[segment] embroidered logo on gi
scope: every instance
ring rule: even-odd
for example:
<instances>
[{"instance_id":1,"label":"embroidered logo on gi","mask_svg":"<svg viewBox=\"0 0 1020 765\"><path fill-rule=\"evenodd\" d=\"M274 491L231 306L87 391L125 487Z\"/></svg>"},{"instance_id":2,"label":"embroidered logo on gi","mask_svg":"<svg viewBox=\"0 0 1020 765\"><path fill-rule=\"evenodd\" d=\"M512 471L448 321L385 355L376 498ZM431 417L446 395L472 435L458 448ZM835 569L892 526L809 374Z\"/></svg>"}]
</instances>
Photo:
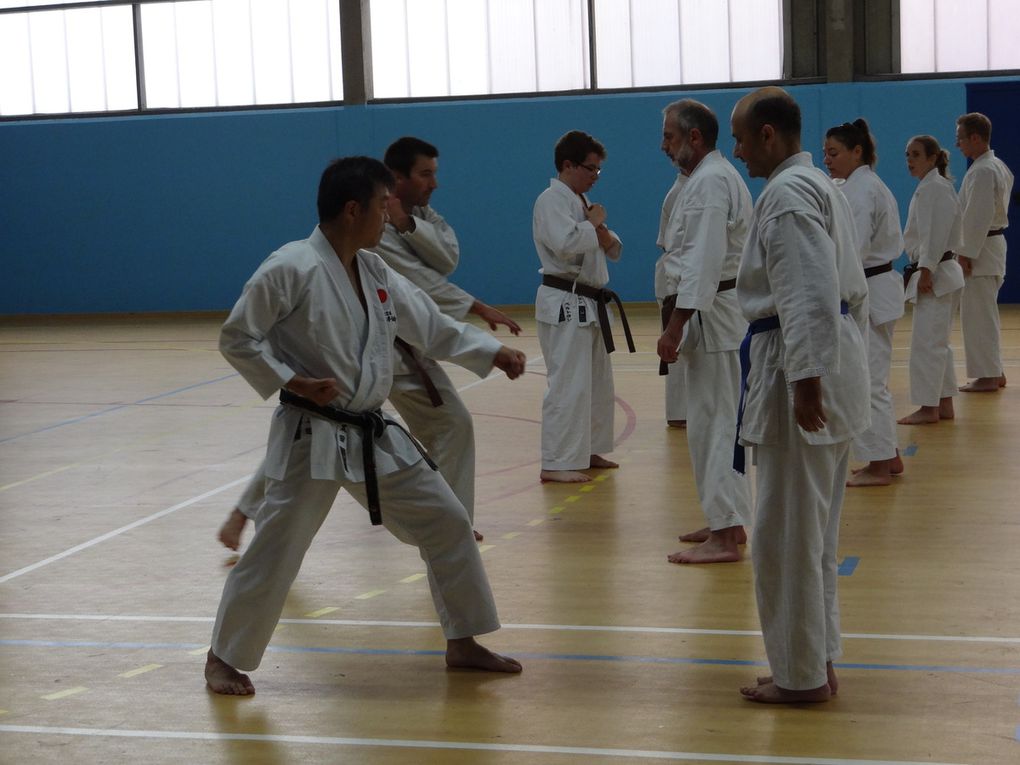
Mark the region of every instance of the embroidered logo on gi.
<instances>
[{"instance_id":1,"label":"embroidered logo on gi","mask_svg":"<svg viewBox=\"0 0 1020 765\"><path fill-rule=\"evenodd\" d=\"M384 289L380 288L377 290L377 294L381 303L387 302L388 298L388 293Z\"/></svg>"}]
</instances>

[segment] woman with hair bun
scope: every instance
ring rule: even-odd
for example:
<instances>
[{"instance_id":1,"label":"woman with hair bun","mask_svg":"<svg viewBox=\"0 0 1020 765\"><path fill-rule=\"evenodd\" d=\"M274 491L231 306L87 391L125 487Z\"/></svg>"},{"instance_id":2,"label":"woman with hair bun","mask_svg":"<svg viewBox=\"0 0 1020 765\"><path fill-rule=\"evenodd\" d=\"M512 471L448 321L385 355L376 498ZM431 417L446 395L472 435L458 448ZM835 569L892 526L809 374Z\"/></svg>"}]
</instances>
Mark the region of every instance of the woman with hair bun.
<instances>
[{"instance_id":1,"label":"woman with hair bun","mask_svg":"<svg viewBox=\"0 0 1020 765\"><path fill-rule=\"evenodd\" d=\"M903 465L897 446L893 398L888 386L892 353L892 339L896 321L903 315L904 291L902 278L891 266L903 250L900 217L894 195L873 170L877 160L874 139L865 120L857 120L828 129L824 144L824 163L831 177L838 182L851 207L862 261L869 290L868 352L871 399L871 427L854 439L854 455L868 464L854 471L847 482L847 486L883 486L892 483L892 475L902 473Z\"/></svg>"},{"instance_id":2,"label":"woman with hair bun","mask_svg":"<svg viewBox=\"0 0 1020 765\"><path fill-rule=\"evenodd\" d=\"M906 155L908 170L919 182L910 204L904 238L907 253L911 261L904 274L909 274L905 298L914 304L909 370L911 399L918 409L897 422L908 425L937 423L941 419L954 419L953 398L958 390L954 367L953 353L949 342L953 316L964 281L963 273L953 251L962 246L962 214L948 169L949 155L931 135L913 137L907 144Z\"/></svg>"}]
</instances>

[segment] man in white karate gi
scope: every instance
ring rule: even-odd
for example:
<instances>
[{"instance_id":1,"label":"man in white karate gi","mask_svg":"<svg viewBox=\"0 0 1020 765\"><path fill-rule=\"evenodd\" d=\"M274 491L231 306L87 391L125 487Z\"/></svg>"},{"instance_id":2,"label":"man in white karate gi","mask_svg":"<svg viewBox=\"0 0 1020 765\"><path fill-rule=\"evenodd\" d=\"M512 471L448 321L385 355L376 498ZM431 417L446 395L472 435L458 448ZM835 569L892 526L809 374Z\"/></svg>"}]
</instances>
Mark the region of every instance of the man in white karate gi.
<instances>
[{"instance_id":1,"label":"man in white karate gi","mask_svg":"<svg viewBox=\"0 0 1020 765\"><path fill-rule=\"evenodd\" d=\"M511 673L521 671L520 663L482 648L473 637L499 628L495 606L466 510L437 471L430 468L406 432L379 412L392 384L394 339L398 334L431 357L448 359L484 376L496 365L514 379L524 372L525 355L501 345L487 333L444 316L428 297L364 248L376 247L383 231L392 176L382 163L365 156L336 160L323 172L318 195L319 224L307 240L292 242L269 256L249 281L221 331L220 351L260 395L299 396L274 412L265 462L265 497L258 512L254 537L225 583L205 669L207 684L216 693L239 695L255 693L247 672L258 667L307 549L341 488L345 488L363 507L381 512L381 522L400 540L418 547L426 566L434 602L447 642L447 665ZM306 411L309 403L346 417L345 425Z\"/></svg>"},{"instance_id":2,"label":"man in white karate gi","mask_svg":"<svg viewBox=\"0 0 1020 765\"><path fill-rule=\"evenodd\" d=\"M699 542L699 546L672 554L667 559L674 563L707 563L740 561L739 545L746 542L745 526L751 521L751 492L747 476L733 469L734 439L736 434L740 379L739 347L747 328L735 293L736 277L752 211L751 197L741 176L716 148L719 126L716 116L707 106L689 98L669 104L663 111L663 145L689 178L679 195L666 230L666 270L674 290L674 309L656 347L662 361L671 363L681 356L687 365L688 441L698 494L708 526L680 537L681 541Z\"/></svg>"},{"instance_id":3,"label":"man in white karate gi","mask_svg":"<svg viewBox=\"0 0 1020 765\"><path fill-rule=\"evenodd\" d=\"M661 207L658 234L656 245L662 252L655 265L654 280L655 297L662 316L662 327L664 330L672 307L672 299L676 293L675 284L670 284L665 265L668 254L666 243L667 228L677 200L687 179L681 168L678 168L676 179L665 196ZM682 429L687 427L686 363L679 357L676 362L670 364L660 363L660 376L664 377L665 387L665 410L667 425L672 428ZM664 139L660 147L675 167L675 162L672 158Z\"/></svg>"},{"instance_id":4,"label":"man in white karate gi","mask_svg":"<svg viewBox=\"0 0 1020 765\"><path fill-rule=\"evenodd\" d=\"M770 87L751 92L737 103L731 118L736 157L745 162L750 176L769 179L756 204L738 274L737 288L741 311L750 323L744 360L749 359L740 429L740 442L753 448L757 469L757 495L751 548L756 596L766 650L772 673L740 691L749 700L767 703L823 702L838 690L832 663L841 653L837 591L837 543L851 440L869 424L869 377L864 336L867 320L867 284L857 251L851 211L846 200L825 174L812 166L810 153L801 151L799 106L782 88Z\"/></svg>"},{"instance_id":5,"label":"man in white karate gi","mask_svg":"<svg viewBox=\"0 0 1020 765\"><path fill-rule=\"evenodd\" d=\"M487 305L447 280L461 257L455 230L428 203L437 186L438 148L410 135L393 142L386 151L383 162L396 178L388 203L389 220L379 244L372 248L388 265L423 290L445 314L462 322L469 313L479 316L493 329L504 324L515 336L521 332L520 326L500 311ZM474 522L475 488L475 443L472 417L451 380L441 366L398 339L392 386L388 399L416 438L420 440L467 511ZM260 467L245 488L234 510L220 529L219 538L226 547L237 550L246 520L253 518L263 498L265 477ZM475 530L476 541L482 541L483 535Z\"/></svg>"},{"instance_id":6,"label":"man in white karate gi","mask_svg":"<svg viewBox=\"0 0 1020 765\"><path fill-rule=\"evenodd\" d=\"M612 342L606 314L602 318L595 298L580 293L601 290L609 282L607 260L618 261L623 244L606 225L606 209L600 204L590 203L585 195L597 181L606 152L602 144L583 131L571 131L559 138L553 154L557 175L537 198L533 213L533 235L544 278L536 293L537 332L547 369L547 386L542 409L540 481L569 482L589 482L592 477L582 471L591 468L615 468L619 465L600 455L613 449L614 387L608 345Z\"/></svg>"},{"instance_id":7,"label":"man in white karate gi","mask_svg":"<svg viewBox=\"0 0 1020 765\"><path fill-rule=\"evenodd\" d=\"M1000 346L1000 321L997 296L1004 280L1007 248L1004 232L1008 225L1008 212L1014 175L990 148L991 122L984 114L974 112L957 118L956 145L964 156L973 161L961 184L959 199L963 213L963 251L958 253L958 260L966 278L960 301L960 310L967 375L975 379L960 387L962 392L995 392L1006 384Z\"/></svg>"}]
</instances>

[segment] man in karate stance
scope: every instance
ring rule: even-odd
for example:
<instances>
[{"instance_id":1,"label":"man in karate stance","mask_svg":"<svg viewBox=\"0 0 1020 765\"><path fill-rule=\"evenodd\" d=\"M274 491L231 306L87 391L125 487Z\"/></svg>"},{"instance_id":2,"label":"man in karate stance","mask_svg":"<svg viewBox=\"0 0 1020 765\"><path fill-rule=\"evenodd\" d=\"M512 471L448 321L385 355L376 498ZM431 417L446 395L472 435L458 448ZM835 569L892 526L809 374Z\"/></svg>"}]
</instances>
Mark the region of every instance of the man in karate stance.
<instances>
[{"instance_id":1,"label":"man in karate stance","mask_svg":"<svg viewBox=\"0 0 1020 765\"><path fill-rule=\"evenodd\" d=\"M756 596L765 646L772 673L740 691L749 700L767 703L825 702L838 688L832 661L841 654L837 592L837 543L851 440L869 424L869 374L863 334L867 325L867 284L857 251L850 204L825 174L812 166L811 155L800 148L801 119L798 104L781 88L768 87L750 93L738 102L731 117L736 157L744 161L751 176L768 179L754 211L737 278L738 301L749 326L745 358L749 360L740 433L741 443L754 447L757 469L757 495L751 548Z\"/></svg>"},{"instance_id":2,"label":"man in karate stance","mask_svg":"<svg viewBox=\"0 0 1020 765\"><path fill-rule=\"evenodd\" d=\"M447 642L447 666L520 673L520 663L482 648L473 637L499 628L498 617L467 512L439 473L429 468L409 436L378 411L392 383L394 337L398 334L432 357L449 359L484 377L495 365L513 379L524 373L525 355L501 345L487 333L444 316L424 294L364 249L376 246L383 232L391 175L382 163L364 156L335 160L323 173L318 194L319 225L307 240L290 243L271 255L252 276L221 331L220 351L262 397L298 395L275 410L264 465L266 485L253 539L225 583L205 669L206 682L215 693L250 696L255 689L245 673L258 667L305 553L342 486L365 508L381 510L382 522L399 540L417 546L426 565L433 598ZM308 402L348 418L345 425L306 411Z\"/></svg>"}]
</instances>

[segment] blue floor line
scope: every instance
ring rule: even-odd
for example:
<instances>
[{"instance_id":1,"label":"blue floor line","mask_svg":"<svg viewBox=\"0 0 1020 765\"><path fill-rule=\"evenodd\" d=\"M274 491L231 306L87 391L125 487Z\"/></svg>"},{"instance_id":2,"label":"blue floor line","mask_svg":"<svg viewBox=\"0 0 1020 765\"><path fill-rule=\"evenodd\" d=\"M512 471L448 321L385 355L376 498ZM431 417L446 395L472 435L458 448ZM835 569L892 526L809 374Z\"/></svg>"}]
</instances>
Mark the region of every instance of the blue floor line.
<instances>
[{"instance_id":1,"label":"blue floor line","mask_svg":"<svg viewBox=\"0 0 1020 765\"><path fill-rule=\"evenodd\" d=\"M860 558L856 556L847 556L839 563L838 570L838 576L851 576L854 572L860 561Z\"/></svg>"}]
</instances>

